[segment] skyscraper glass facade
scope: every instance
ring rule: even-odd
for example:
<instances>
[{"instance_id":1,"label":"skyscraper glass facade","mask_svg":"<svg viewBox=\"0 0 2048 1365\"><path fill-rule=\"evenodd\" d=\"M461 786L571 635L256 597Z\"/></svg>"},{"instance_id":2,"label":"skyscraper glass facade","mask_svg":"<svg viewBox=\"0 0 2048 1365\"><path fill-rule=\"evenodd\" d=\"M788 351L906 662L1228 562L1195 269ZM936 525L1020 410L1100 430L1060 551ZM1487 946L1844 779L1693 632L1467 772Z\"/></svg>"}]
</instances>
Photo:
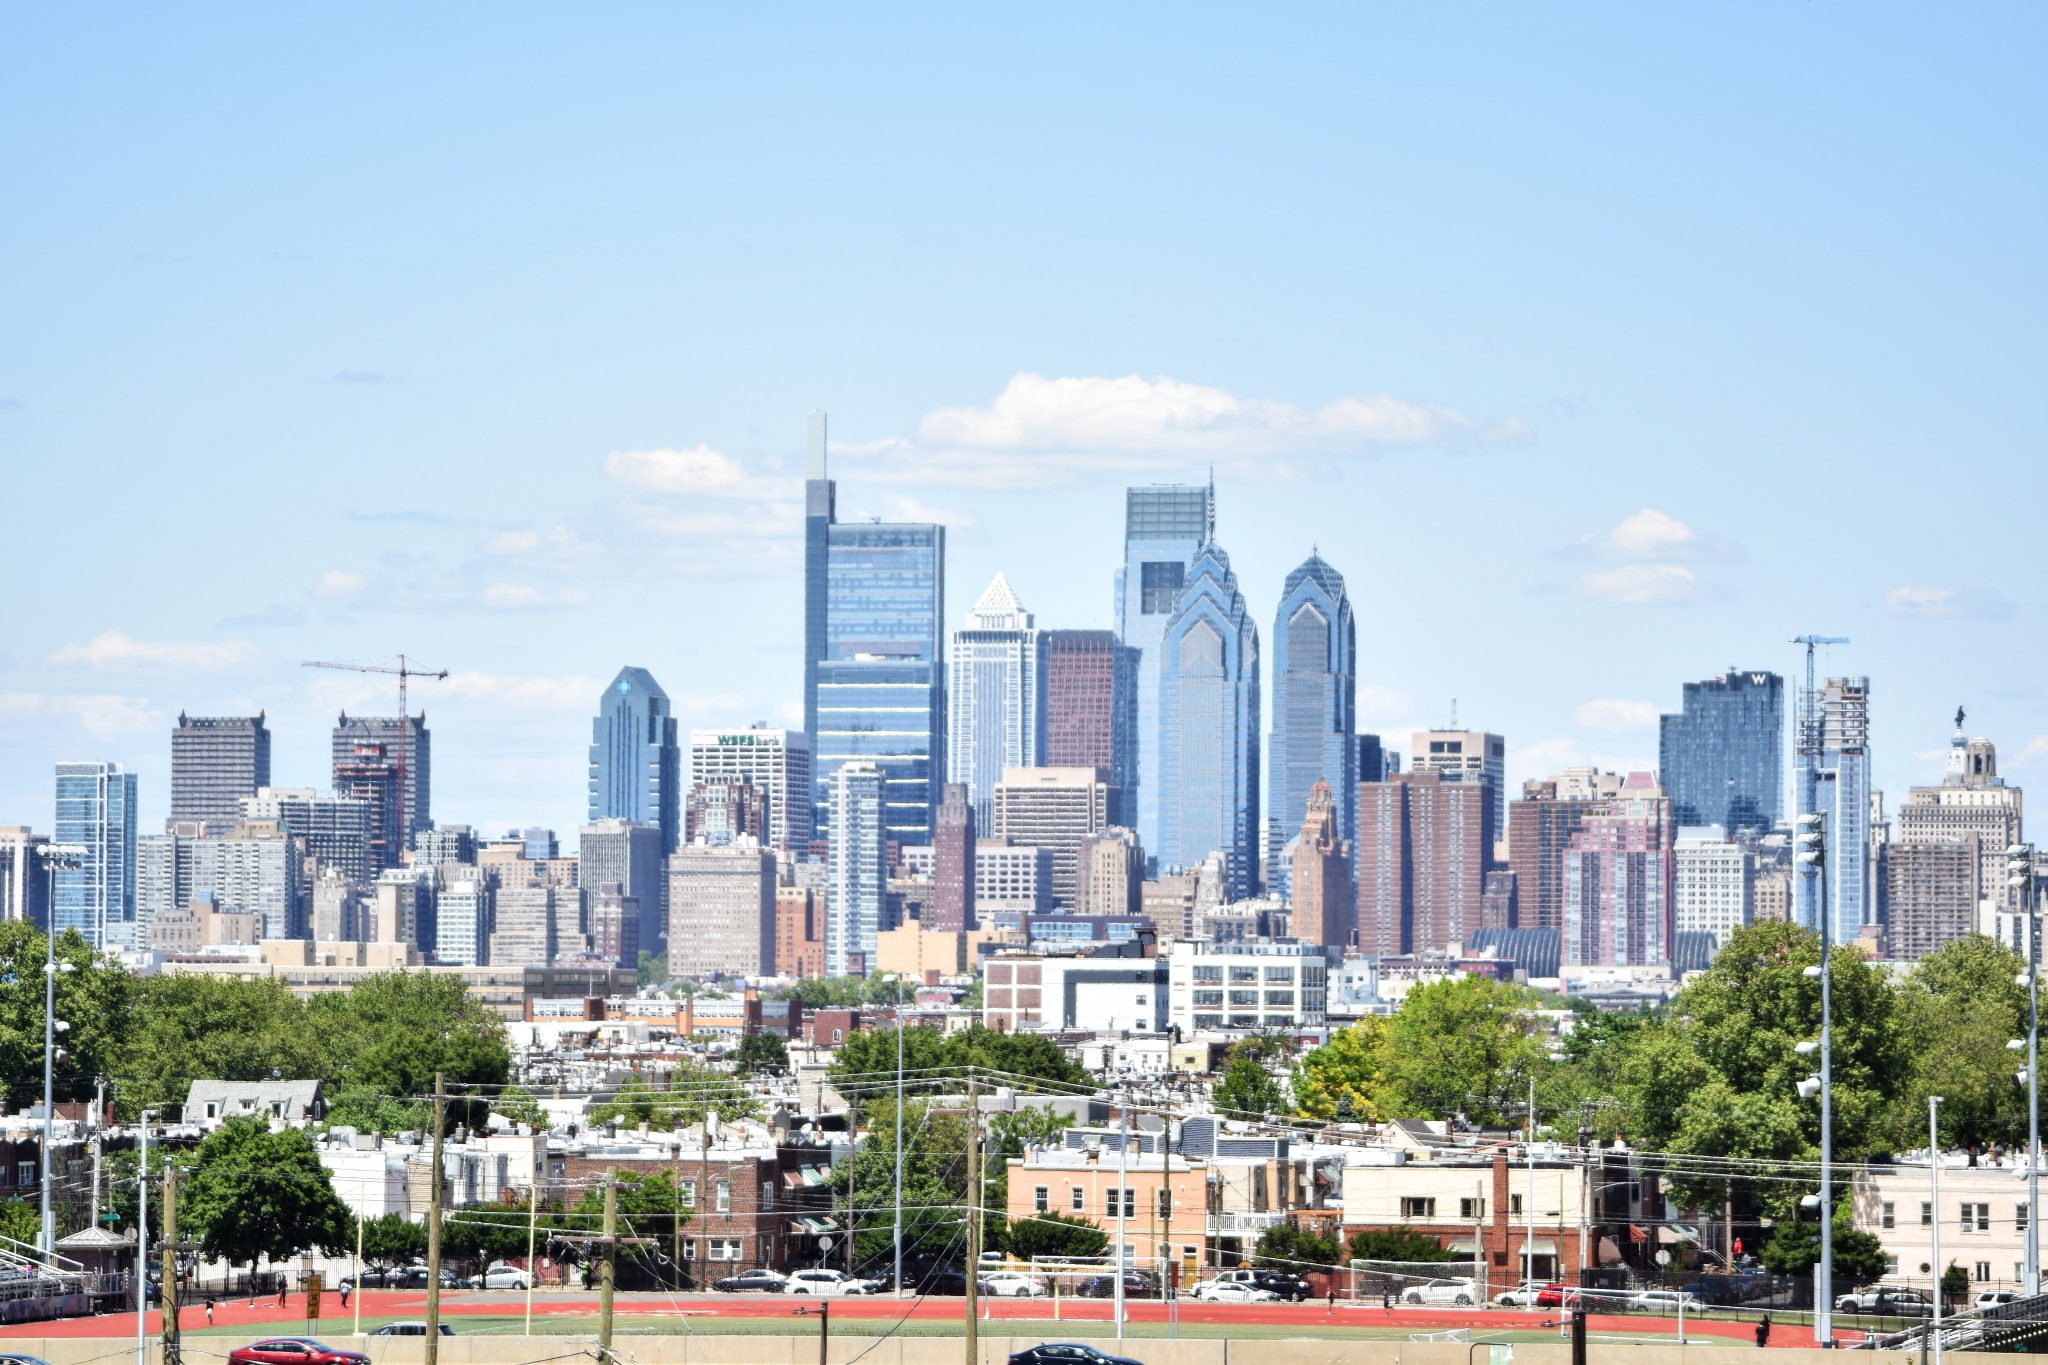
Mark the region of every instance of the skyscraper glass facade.
<instances>
[{"instance_id":1,"label":"skyscraper glass facade","mask_svg":"<svg viewBox=\"0 0 2048 1365\"><path fill-rule=\"evenodd\" d=\"M883 786L883 819L888 837L908 846L929 844L935 804L931 796L941 768L943 695L935 662L882 658L827 661L818 665L817 750L813 767L827 794L820 821L830 821L832 783L841 768L855 761L876 767Z\"/></svg>"},{"instance_id":2,"label":"skyscraper glass facade","mask_svg":"<svg viewBox=\"0 0 2048 1365\"><path fill-rule=\"evenodd\" d=\"M1159 788L1161 761L1159 750L1160 643L1195 556L1214 533L1214 486L1153 485L1126 489L1125 557L1117 579L1117 633L1123 644L1137 651L1137 705L1136 820L1142 844L1148 849L1158 848L1161 795Z\"/></svg>"},{"instance_id":3,"label":"skyscraper glass facade","mask_svg":"<svg viewBox=\"0 0 2048 1365\"><path fill-rule=\"evenodd\" d=\"M825 949L827 972L832 975L864 974L874 968L878 932L891 926L884 923L887 898L886 830L884 823L885 778L875 764L854 760L835 769L831 790L831 825L835 831L830 850L830 877Z\"/></svg>"},{"instance_id":4,"label":"skyscraper glass facade","mask_svg":"<svg viewBox=\"0 0 2048 1365\"><path fill-rule=\"evenodd\" d=\"M969 615L967 628L954 631L948 664L946 781L966 786L981 828L990 828L994 787L1006 767L1037 766L1043 761L1046 718L1046 641L1000 573Z\"/></svg>"},{"instance_id":5,"label":"skyscraper glass facade","mask_svg":"<svg viewBox=\"0 0 2048 1365\"><path fill-rule=\"evenodd\" d=\"M1228 854L1231 897L1255 895L1259 881L1261 712L1257 631L1224 550L1212 543L1201 547L1190 567L1177 604L1160 637L1157 753L1159 757L1157 857L1164 866L1192 867L1216 850Z\"/></svg>"},{"instance_id":6,"label":"skyscraper glass facade","mask_svg":"<svg viewBox=\"0 0 2048 1365\"><path fill-rule=\"evenodd\" d=\"M1819 904L1831 907L1830 935L1834 943L1852 942L1871 916L1871 806L1868 677L1829 677L1812 700L1803 729L1800 780L1802 809L1822 814L1826 854L1821 874L1795 873L1795 892L1802 925L1819 928ZM1818 752L1803 752L1817 745Z\"/></svg>"},{"instance_id":7,"label":"skyscraper glass facade","mask_svg":"<svg viewBox=\"0 0 2048 1365\"><path fill-rule=\"evenodd\" d=\"M655 826L661 831L664 852L671 852L679 845L681 829L681 755L677 725L664 690L646 669L628 666L619 672L600 700L589 753L588 820L617 819Z\"/></svg>"},{"instance_id":8,"label":"skyscraper glass facade","mask_svg":"<svg viewBox=\"0 0 2048 1365\"><path fill-rule=\"evenodd\" d=\"M1660 717L1660 782L1673 804L1678 826L1721 825L1731 836L1743 830L1766 832L1783 817L1784 680L1773 672L1730 670L1722 675L1684 685L1681 712Z\"/></svg>"},{"instance_id":9,"label":"skyscraper glass facade","mask_svg":"<svg viewBox=\"0 0 2048 1365\"><path fill-rule=\"evenodd\" d=\"M57 870L52 920L57 931L77 929L98 949L133 948L136 914L137 777L111 762L57 763L55 768L55 844L83 848L80 866Z\"/></svg>"},{"instance_id":10,"label":"skyscraper glass facade","mask_svg":"<svg viewBox=\"0 0 2048 1365\"><path fill-rule=\"evenodd\" d=\"M1340 839L1355 839L1358 750L1355 741L1355 644L1353 616L1342 576L1314 554L1287 577L1275 619L1272 671L1274 700L1271 742L1266 757L1270 775L1267 808L1266 854L1269 875L1279 880L1284 895L1290 890L1291 865L1281 852L1302 827L1311 791L1319 780L1332 792L1347 794L1335 804Z\"/></svg>"}]
</instances>

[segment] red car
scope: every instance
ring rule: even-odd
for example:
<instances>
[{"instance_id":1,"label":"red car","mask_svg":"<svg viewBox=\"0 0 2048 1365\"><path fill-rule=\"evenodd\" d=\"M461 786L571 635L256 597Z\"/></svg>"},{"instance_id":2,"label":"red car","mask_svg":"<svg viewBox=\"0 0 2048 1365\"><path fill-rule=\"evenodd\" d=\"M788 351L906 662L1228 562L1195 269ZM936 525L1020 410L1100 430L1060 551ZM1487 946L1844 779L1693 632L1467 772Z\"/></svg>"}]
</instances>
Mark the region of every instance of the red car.
<instances>
[{"instance_id":1,"label":"red car","mask_svg":"<svg viewBox=\"0 0 2048 1365\"><path fill-rule=\"evenodd\" d=\"M1579 1294L1560 1283L1551 1283L1544 1286L1538 1293L1535 1299L1535 1307L1576 1307L1579 1301Z\"/></svg>"},{"instance_id":2,"label":"red car","mask_svg":"<svg viewBox=\"0 0 2048 1365\"><path fill-rule=\"evenodd\" d=\"M311 1338L280 1337L260 1340L229 1352L228 1359L232 1365L369 1365L369 1357L362 1352L331 1347Z\"/></svg>"}]
</instances>

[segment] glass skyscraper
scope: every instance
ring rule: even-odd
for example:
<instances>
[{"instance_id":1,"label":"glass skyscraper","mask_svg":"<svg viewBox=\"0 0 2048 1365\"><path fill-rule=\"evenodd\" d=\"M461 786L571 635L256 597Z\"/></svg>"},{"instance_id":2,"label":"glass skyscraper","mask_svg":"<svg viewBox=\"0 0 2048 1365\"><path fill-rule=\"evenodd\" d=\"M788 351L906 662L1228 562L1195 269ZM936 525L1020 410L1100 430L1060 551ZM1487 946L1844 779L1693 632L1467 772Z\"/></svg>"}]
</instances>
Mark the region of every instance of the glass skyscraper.
<instances>
[{"instance_id":1,"label":"glass skyscraper","mask_svg":"<svg viewBox=\"0 0 2048 1365\"><path fill-rule=\"evenodd\" d=\"M1784 679L1770 672L1730 670L1713 678L1684 684L1681 713L1661 716L1659 782L1672 803L1677 827L1720 825L1732 836L1743 829L1766 833L1783 815Z\"/></svg>"},{"instance_id":2,"label":"glass skyscraper","mask_svg":"<svg viewBox=\"0 0 2048 1365\"><path fill-rule=\"evenodd\" d=\"M1336 797L1334 807L1341 840L1356 839L1358 749L1355 740L1355 640L1353 615L1342 576L1314 553L1287 577L1275 618L1272 672L1274 702L1270 743L1266 851L1269 875L1288 890L1289 864L1281 853L1302 827L1311 790L1321 780Z\"/></svg>"},{"instance_id":3,"label":"glass skyscraper","mask_svg":"<svg viewBox=\"0 0 2048 1365\"><path fill-rule=\"evenodd\" d=\"M832 837L825 951L826 969L831 976L862 975L874 969L878 932L892 926L884 922L887 911L887 833L884 822L884 777L875 764L853 759L835 769L830 791Z\"/></svg>"},{"instance_id":4,"label":"glass skyscraper","mask_svg":"<svg viewBox=\"0 0 2048 1365\"><path fill-rule=\"evenodd\" d=\"M601 698L590 747L588 820L616 819L654 826L661 830L663 852L674 852L681 839L681 755L677 726L666 694L646 668L623 667Z\"/></svg>"},{"instance_id":5,"label":"glass skyscraper","mask_svg":"<svg viewBox=\"0 0 2048 1365\"><path fill-rule=\"evenodd\" d=\"M1822 813L1826 854L1823 874L1815 877L1795 867L1795 891L1800 923L1812 929L1820 927L1817 901L1832 908L1830 935L1835 944L1852 942L1870 917L1871 805L1869 729L1869 680L1865 676L1828 677L1815 696L1802 699L1799 782L1801 811Z\"/></svg>"},{"instance_id":6,"label":"glass skyscraper","mask_svg":"<svg viewBox=\"0 0 2048 1365\"><path fill-rule=\"evenodd\" d=\"M1125 560L1117 575L1117 634L1122 643L1137 651L1137 710L1136 819L1141 843L1147 850L1157 850L1160 825L1159 699L1161 670L1159 646L1196 554L1214 535L1214 483L1207 486L1153 485L1126 489ZM1124 803L1127 811L1132 804L1127 792Z\"/></svg>"},{"instance_id":7,"label":"glass skyscraper","mask_svg":"<svg viewBox=\"0 0 2048 1365\"><path fill-rule=\"evenodd\" d=\"M825 415L814 411L807 427L805 607L805 725L811 742L815 827L828 838L833 776L850 760L873 762L887 786L884 817L889 837L907 845L928 845L939 792L945 730L945 690L942 616L944 597L944 527L932 523L836 522L836 487L827 475Z\"/></svg>"},{"instance_id":8,"label":"glass skyscraper","mask_svg":"<svg viewBox=\"0 0 2048 1365\"><path fill-rule=\"evenodd\" d=\"M947 782L966 786L980 829L992 828L994 787L1006 767L1036 767L1043 763L1046 744L1047 641L1002 574L997 575L968 617L968 627L954 632L948 664L950 681L947 696Z\"/></svg>"},{"instance_id":9,"label":"glass skyscraper","mask_svg":"<svg viewBox=\"0 0 2048 1365\"><path fill-rule=\"evenodd\" d=\"M1259 879L1261 718L1258 633L1225 552L1211 542L1198 550L1158 644L1158 779L1156 786L1159 835L1155 852L1162 866L1194 867L1215 850L1227 853L1230 897L1240 899L1256 894Z\"/></svg>"},{"instance_id":10,"label":"glass skyscraper","mask_svg":"<svg viewBox=\"0 0 2048 1365\"><path fill-rule=\"evenodd\" d=\"M85 850L79 866L57 870L52 920L56 930L78 929L96 949L133 948L136 914L137 777L110 762L74 762L55 765L55 844L76 846Z\"/></svg>"}]
</instances>

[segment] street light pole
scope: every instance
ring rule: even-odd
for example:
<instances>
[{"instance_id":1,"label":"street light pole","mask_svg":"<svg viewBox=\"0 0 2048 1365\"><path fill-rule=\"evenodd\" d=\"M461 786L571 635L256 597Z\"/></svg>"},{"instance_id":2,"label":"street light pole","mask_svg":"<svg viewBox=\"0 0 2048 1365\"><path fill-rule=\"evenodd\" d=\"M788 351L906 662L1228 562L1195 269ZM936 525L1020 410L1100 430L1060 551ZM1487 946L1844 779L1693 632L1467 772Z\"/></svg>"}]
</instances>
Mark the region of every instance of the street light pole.
<instances>
[{"instance_id":1,"label":"street light pole","mask_svg":"<svg viewBox=\"0 0 2048 1365\"><path fill-rule=\"evenodd\" d=\"M2039 981L2041 961L2034 881L2035 848L2031 843L2017 843L2007 848L2008 886L2017 889L2027 937L2028 964L2025 976L2028 988L2028 1032L2026 1037L2029 1137L2027 1153L2028 1205L2027 1233L2024 1248L2023 1279L2030 1297L2041 1293L2038 1222L2040 1217L2039 1190L2040 1144L2039 1135Z\"/></svg>"},{"instance_id":2,"label":"street light pole","mask_svg":"<svg viewBox=\"0 0 2048 1365\"><path fill-rule=\"evenodd\" d=\"M51 1199L54 1131L54 1072L56 1021L54 988L59 967L53 950L57 931L55 885L58 868L80 868L86 850L80 846L51 844L44 847L43 855L49 883L45 920L46 955L45 974L44 1116L41 1149L40 1213L38 1246L46 1261L54 1254L55 1233Z\"/></svg>"},{"instance_id":3,"label":"street light pole","mask_svg":"<svg viewBox=\"0 0 2048 1365\"><path fill-rule=\"evenodd\" d=\"M1942 1271L1939 1232L1940 1214L1939 1193L1940 1148L1938 1138L1938 1110L1943 1097L1929 1096L1930 1176L1930 1194L1934 1211L1931 1227L1934 1282L1931 1336L1935 1365L1940 1365L1942 1358L1941 1325L1942 1317Z\"/></svg>"},{"instance_id":4,"label":"street light pole","mask_svg":"<svg viewBox=\"0 0 2048 1365\"><path fill-rule=\"evenodd\" d=\"M1802 1094L1810 1097L1809 1084L1817 1089L1820 1101L1821 1168L1819 1202L1820 1230L1820 1255L1815 1272L1813 1322L1816 1345L1832 1346L1832 1059L1831 986L1832 910L1827 892L1825 818L1820 812L1805 812L1798 815L1796 845L1798 862L1807 878L1818 878L1813 899L1819 928L1821 953L1819 967L1805 969L1805 975L1818 977L1821 992L1820 1073L1801 1085Z\"/></svg>"}]
</instances>

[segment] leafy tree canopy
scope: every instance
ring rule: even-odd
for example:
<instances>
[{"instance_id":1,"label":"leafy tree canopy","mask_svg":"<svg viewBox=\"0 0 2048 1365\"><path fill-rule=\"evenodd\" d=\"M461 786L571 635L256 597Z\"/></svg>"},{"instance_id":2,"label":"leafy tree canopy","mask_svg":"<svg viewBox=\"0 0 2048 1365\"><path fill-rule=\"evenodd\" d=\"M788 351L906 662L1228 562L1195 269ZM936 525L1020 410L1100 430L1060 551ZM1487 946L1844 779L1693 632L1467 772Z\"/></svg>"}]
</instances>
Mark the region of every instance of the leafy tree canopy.
<instances>
[{"instance_id":1,"label":"leafy tree canopy","mask_svg":"<svg viewBox=\"0 0 2048 1365\"><path fill-rule=\"evenodd\" d=\"M1385 1054L1389 1112L1401 1116L1446 1119L1462 1113L1474 1124L1500 1124L1526 1112L1526 1083L1547 1068L1548 1048L1535 994L1527 988L1478 975L1430 983L1411 990L1387 1025Z\"/></svg>"},{"instance_id":2,"label":"leafy tree canopy","mask_svg":"<svg viewBox=\"0 0 2048 1365\"><path fill-rule=\"evenodd\" d=\"M1292 1084L1296 1114L1304 1119L1351 1122L1373 1121L1384 1117L1387 1022L1377 1017L1370 1017L1332 1034L1328 1043L1305 1054L1294 1070Z\"/></svg>"},{"instance_id":3,"label":"leafy tree canopy","mask_svg":"<svg viewBox=\"0 0 2048 1365\"><path fill-rule=\"evenodd\" d=\"M1349 1239L1348 1251L1350 1259L1408 1263L1443 1262L1454 1258L1434 1239L1404 1226L1390 1229L1368 1231L1355 1234Z\"/></svg>"},{"instance_id":4,"label":"leafy tree canopy","mask_svg":"<svg viewBox=\"0 0 2048 1365\"><path fill-rule=\"evenodd\" d=\"M330 1051L329 1073L340 1089L329 1115L334 1121L385 1130L429 1128L435 1075L441 1072L451 1098L448 1122L481 1126L488 1105L462 1102L463 1091L472 1086L494 1091L509 1079L510 1057L502 1022L494 1012L468 994L459 978L402 970L368 976L351 990L317 995L308 1006L309 1024Z\"/></svg>"},{"instance_id":5,"label":"leafy tree canopy","mask_svg":"<svg viewBox=\"0 0 2048 1365\"><path fill-rule=\"evenodd\" d=\"M221 977L202 973L165 973L137 981L122 1042L117 1105L122 1116L132 1119L148 1108L176 1115L194 1080L254 1081L268 1078L274 1070L288 1079L325 1078L329 1061L318 1037L307 1026L307 1009L281 981L268 978Z\"/></svg>"},{"instance_id":6,"label":"leafy tree canopy","mask_svg":"<svg viewBox=\"0 0 2048 1365\"><path fill-rule=\"evenodd\" d=\"M1311 1270L1335 1268L1344 1251L1337 1236L1303 1229L1290 1221L1275 1225L1264 1232L1256 1245L1254 1263L1259 1267L1303 1274Z\"/></svg>"},{"instance_id":7,"label":"leafy tree canopy","mask_svg":"<svg viewBox=\"0 0 2048 1365\"><path fill-rule=\"evenodd\" d=\"M1285 1110L1286 1103L1279 1084L1261 1063L1248 1056L1239 1056L1227 1062L1221 1075L1212 1088L1212 1103L1219 1114L1232 1118L1264 1119Z\"/></svg>"},{"instance_id":8,"label":"leafy tree canopy","mask_svg":"<svg viewBox=\"0 0 2048 1365\"><path fill-rule=\"evenodd\" d=\"M1068 1217L1053 1211L1009 1221L1005 1230L1005 1244L1010 1256L1026 1261L1036 1258L1091 1258L1104 1256L1109 1237L1097 1224L1085 1218Z\"/></svg>"},{"instance_id":9,"label":"leafy tree canopy","mask_svg":"<svg viewBox=\"0 0 2048 1365\"><path fill-rule=\"evenodd\" d=\"M272 1132L262 1118L235 1118L208 1136L197 1150L197 1167L181 1193L180 1216L199 1238L203 1255L235 1264L252 1264L261 1256L277 1262L312 1249L342 1255L352 1247L353 1217L337 1196L309 1134L296 1128Z\"/></svg>"},{"instance_id":10,"label":"leafy tree canopy","mask_svg":"<svg viewBox=\"0 0 2048 1365\"><path fill-rule=\"evenodd\" d=\"M71 969L56 976L56 1018L70 1025L58 1044L67 1055L54 1068L54 1087L58 1101L79 1101L93 1096L96 1076L120 1074L117 1061L136 983L133 974L99 956L76 930L66 930L56 939L57 962ZM40 1101L42 1091L47 939L27 920L0 921L0 1082L4 1082L9 1109Z\"/></svg>"},{"instance_id":11,"label":"leafy tree canopy","mask_svg":"<svg viewBox=\"0 0 2048 1365\"><path fill-rule=\"evenodd\" d=\"M735 1069L744 1076L785 1076L790 1068L786 1041L780 1033L764 1029L749 1033L743 1038L733 1054Z\"/></svg>"}]
</instances>

